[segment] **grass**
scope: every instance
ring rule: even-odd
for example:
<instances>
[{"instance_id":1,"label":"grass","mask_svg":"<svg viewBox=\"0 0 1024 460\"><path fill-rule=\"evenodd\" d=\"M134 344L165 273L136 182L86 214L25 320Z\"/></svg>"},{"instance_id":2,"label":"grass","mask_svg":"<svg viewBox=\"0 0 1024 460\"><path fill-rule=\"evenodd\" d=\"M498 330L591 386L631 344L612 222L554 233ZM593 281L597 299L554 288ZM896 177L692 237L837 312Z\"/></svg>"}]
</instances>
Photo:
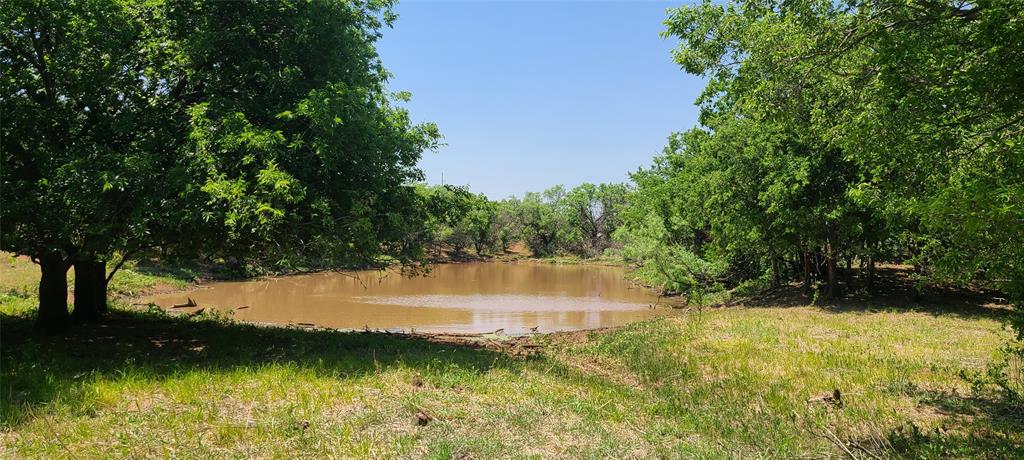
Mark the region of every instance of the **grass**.
<instances>
[{"instance_id":1,"label":"grass","mask_svg":"<svg viewBox=\"0 0 1024 460\"><path fill-rule=\"evenodd\" d=\"M432 262L440 263L472 261L489 261L514 263L519 262L528 262L545 263L557 265L587 265L624 267L626 263L619 251L610 249L599 255L591 257L586 257L565 253L543 256L535 256L526 245L521 242L516 242L504 251L498 250L480 254L469 248L461 254L457 254L448 248L435 252Z\"/></svg>"},{"instance_id":2,"label":"grass","mask_svg":"<svg viewBox=\"0 0 1024 460\"><path fill-rule=\"evenodd\" d=\"M9 315L29 315L36 309L38 300L36 296L40 274L38 266L32 263L25 257L17 257L5 252L0 252L0 314ZM185 288L194 276L184 271L171 273L147 270L129 261L111 281L109 288L110 296L115 299L125 299L147 292L162 290L177 290ZM67 276L69 291L74 285L74 270L70 269Z\"/></svg>"},{"instance_id":3,"label":"grass","mask_svg":"<svg viewBox=\"0 0 1024 460\"><path fill-rule=\"evenodd\" d=\"M420 337L259 327L206 318L173 318L161 313L117 310L106 324L81 326L69 336L32 337L31 315L3 298L0 398L0 458L230 457L491 458L495 457L682 458L832 457L881 458L1021 458L1024 454L1024 421L1019 413L985 390L975 391L959 374L986 367L1010 334L1001 326L1001 313L967 300L909 307L899 301L875 300L823 306L804 305L797 295L742 306L689 311L619 329L535 337L541 352L528 356L514 355L475 343L453 344ZM840 388L843 405L810 400Z\"/></svg>"}]
</instances>

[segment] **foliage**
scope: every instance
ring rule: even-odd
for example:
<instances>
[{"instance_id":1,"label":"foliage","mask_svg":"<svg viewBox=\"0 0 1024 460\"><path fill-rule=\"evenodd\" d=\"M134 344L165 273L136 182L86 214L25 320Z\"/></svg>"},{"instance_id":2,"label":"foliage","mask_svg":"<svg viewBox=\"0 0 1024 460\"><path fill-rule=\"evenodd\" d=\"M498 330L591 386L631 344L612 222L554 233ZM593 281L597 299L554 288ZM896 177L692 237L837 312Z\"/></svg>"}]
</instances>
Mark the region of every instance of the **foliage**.
<instances>
[{"instance_id":1,"label":"foliage","mask_svg":"<svg viewBox=\"0 0 1024 460\"><path fill-rule=\"evenodd\" d=\"M703 304L703 300L708 294L723 289L722 280L727 264L708 255L702 257L694 252L698 249L676 244L667 244L668 236L666 227L653 215L647 215L648 220L641 225L634 227L625 227L617 234L617 238L628 241L622 252L623 259L629 263L635 264L634 276L670 294L684 294L687 302L693 301L698 304Z\"/></svg>"},{"instance_id":2,"label":"foliage","mask_svg":"<svg viewBox=\"0 0 1024 460\"><path fill-rule=\"evenodd\" d=\"M382 260L413 261L421 257L420 248L408 236L420 225L415 192L409 184L422 176L415 164L421 153L437 144L438 132L432 124L413 125L407 112L394 104L409 97L386 92L387 75L373 45L393 19L389 1L307 2L58 1L11 0L0 12L0 61L6 70L0 84L5 122L2 127L5 200L2 210L2 249L31 256L54 268L53 280L73 262L137 256L139 251L159 247L166 254L234 257L288 265L302 259L321 266L372 264Z\"/></svg>"},{"instance_id":3,"label":"foliage","mask_svg":"<svg viewBox=\"0 0 1024 460\"><path fill-rule=\"evenodd\" d=\"M565 196L564 203L569 224L579 233L579 242L573 252L592 257L600 255L613 244L611 237L613 232L621 225L621 210L626 205L627 185L619 183L594 185L589 183L584 183L570 190Z\"/></svg>"},{"instance_id":4,"label":"foliage","mask_svg":"<svg viewBox=\"0 0 1024 460\"><path fill-rule=\"evenodd\" d=\"M523 240L536 256L543 257L563 253L567 253L583 257L596 257L615 245L611 236L621 223L621 213L626 205L625 199L628 189L627 184L596 184L584 183L567 191L561 184L548 189L541 193L533 192L526 194L518 204L517 217Z\"/></svg>"},{"instance_id":5,"label":"foliage","mask_svg":"<svg viewBox=\"0 0 1024 460\"><path fill-rule=\"evenodd\" d=\"M417 188L420 199L424 202L427 211L426 234L427 242L437 250L441 244L448 246L458 255L463 255L465 250L472 245L478 256L495 247L498 238L495 227L498 215L498 205L481 194L473 194L465 187L449 186L421 186Z\"/></svg>"},{"instance_id":6,"label":"foliage","mask_svg":"<svg viewBox=\"0 0 1024 460\"><path fill-rule=\"evenodd\" d=\"M535 256L542 257L554 255L563 247L577 243L580 236L570 228L566 213L562 212L563 201L566 193L564 187L560 185L547 189L543 193L533 192L527 193L522 200L518 212L518 217L522 227L522 237L524 242Z\"/></svg>"},{"instance_id":7,"label":"foliage","mask_svg":"<svg viewBox=\"0 0 1024 460\"><path fill-rule=\"evenodd\" d=\"M1024 410L1024 346L1019 340L1015 342L1009 342L1000 348L1000 356L988 365L984 372L976 371L965 371L963 375L974 387L976 391L984 391L986 387L993 386L999 389L1003 394L1007 403L1017 410Z\"/></svg>"},{"instance_id":8,"label":"foliage","mask_svg":"<svg viewBox=\"0 0 1024 460\"><path fill-rule=\"evenodd\" d=\"M586 258L600 257L606 250L618 247L611 235L621 224L629 187L625 184L593 184L585 183L569 190L559 184L542 192L529 192L521 199L513 197L498 201L489 200L485 195L471 193L467 187L418 185L417 193L426 211L425 237L428 245L438 252L445 246L461 257L471 245L479 257L494 251L507 252L513 242L522 241L536 257L551 257L562 254Z\"/></svg>"},{"instance_id":9,"label":"foliage","mask_svg":"<svg viewBox=\"0 0 1024 460\"><path fill-rule=\"evenodd\" d=\"M498 247L502 253L508 252L512 243L520 239L522 231L522 226L517 214L518 210L521 205L520 201L514 197L495 202L496 208L496 215L492 225L492 231L497 243Z\"/></svg>"},{"instance_id":10,"label":"foliage","mask_svg":"<svg viewBox=\"0 0 1024 460\"><path fill-rule=\"evenodd\" d=\"M724 3L710 1L670 10L665 35L680 40L673 56L683 69L709 81L699 100L701 125L673 137L653 166L632 176L637 185L620 238L638 254L651 247L651 237L679 259L725 260L728 285L770 273L776 281L800 277L808 287L821 280L831 297L839 294L843 277L849 286L853 260L872 266L878 260L914 263L921 283L938 281L977 282L1001 289L1017 300L1022 299L1024 212L1019 195L1024 183L1024 153L1018 139L1024 127L1024 106L1018 96L1023 80L1020 66L1009 63L1024 50L1020 2L994 1L951 4L947 2L736 0Z\"/></svg>"}]
</instances>

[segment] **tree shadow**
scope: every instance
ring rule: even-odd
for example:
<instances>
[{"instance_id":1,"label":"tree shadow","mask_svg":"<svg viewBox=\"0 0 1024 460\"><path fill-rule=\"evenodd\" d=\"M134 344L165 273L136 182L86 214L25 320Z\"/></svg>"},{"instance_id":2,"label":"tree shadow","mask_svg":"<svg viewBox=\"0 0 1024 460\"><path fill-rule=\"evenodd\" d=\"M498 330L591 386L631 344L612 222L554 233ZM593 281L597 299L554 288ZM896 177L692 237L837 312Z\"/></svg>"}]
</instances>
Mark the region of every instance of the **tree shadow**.
<instances>
[{"instance_id":1,"label":"tree shadow","mask_svg":"<svg viewBox=\"0 0 1024 460\"><path fill-rule=\"evenodd\" d=\"M943 390L932 390L913 387L903 392L918 400L920 409L945 418L941 425L928 429L924 429L914 424L900 426L884 435L883 439L862 439L851 444L856 446L873 445L879 449L873 453L879 456L905 458L1024 458L1024 411L996 395L964 394Z\"/></svg>"},{"instance_id":2,"label":"tree shadow","mask_svg":"<svg viewBox=\"0 0 1024 460\"><path fill-rule=\"evenodd\" d=\"M841 284L843 294L835 299L827 299L823 291L818 292L817 296L805 294L798 282L736 298L729 304L755 308L784 308L814 306L830 312L865 312L886 311L927 313L935 316L948 315L969 319L973 318L1006 319L1013 311L997 291L974 288L965 288L948 285L928 286L918 292L909 270L898 267L879 267L870 290L866 280L854 278L852 285Z\"/></svg>"},{"instance_id":3,"label":"tree shadow","mask_svg":"<svg viewBox=\"0 0 1024 460\"><path fill-rule=\"evenodd\" d=\"M147 275L173 278L181 281L190 282L200 279L207 280L236 280L243 279L253 276L246 272L244 266L236 264L208 262L186 261L176 261L168 263L158 258L147 258L143 257L136 261L132 266L133 271Z\"/></svg>"},{"instance_id":4,"label":"tree shadow","mask_svg":"<svg viewBox=\"0 0 1024 460\"><path fill-rule=\"evenodd\" d=\"M67 335L44 337L32 335L32 317L0 315L0 428L10 429L30 420L35 409L57 401L72 407L84 399L90 377L114 377L130 370L155 377L171 377L193 371L214 371L256 367L266 364L293 364L320 375L341 378L356 378L398 367L415 369L426 378L453 365L471 373L483 373L493 368L504 368L521 364L526 358L466 341L439 341L428 337L381 333L332 331L260 326L216 320L169 317L164 314L116 311L104 323L80 325Z\"/></svg>"}]
</instances>

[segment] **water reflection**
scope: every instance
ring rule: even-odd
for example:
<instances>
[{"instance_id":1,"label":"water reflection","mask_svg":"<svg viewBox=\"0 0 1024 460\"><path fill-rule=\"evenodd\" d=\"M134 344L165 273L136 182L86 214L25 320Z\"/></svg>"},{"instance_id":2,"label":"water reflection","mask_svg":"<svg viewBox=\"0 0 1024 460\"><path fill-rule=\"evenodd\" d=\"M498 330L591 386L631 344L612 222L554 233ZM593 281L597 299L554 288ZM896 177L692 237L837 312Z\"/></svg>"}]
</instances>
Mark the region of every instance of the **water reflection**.
<instances>
[{"instance_id":1,"label":"water reflection","mask_svg":"<svg viewBox=\"0 0 1024 460\"><path fill-rule=\"evenodd\" d=\"M225 282L189 292L155 296L147 300L166 308L192 297L200 306L234 311L235 318L245 321L280 323L307 323L334 328L415 329L419 331L454 332L486 332L504 328L507 333L521 333L536 327L541 331L586 329L618 325L652 316L656 313L648 307L657 300L651 292L630 286L624 279L622 270L614 267L564 266L544 264L465 263L435 266L428 276L412 277L377 272L325 273L240 282Z\"/></svg>"}]
</instances>

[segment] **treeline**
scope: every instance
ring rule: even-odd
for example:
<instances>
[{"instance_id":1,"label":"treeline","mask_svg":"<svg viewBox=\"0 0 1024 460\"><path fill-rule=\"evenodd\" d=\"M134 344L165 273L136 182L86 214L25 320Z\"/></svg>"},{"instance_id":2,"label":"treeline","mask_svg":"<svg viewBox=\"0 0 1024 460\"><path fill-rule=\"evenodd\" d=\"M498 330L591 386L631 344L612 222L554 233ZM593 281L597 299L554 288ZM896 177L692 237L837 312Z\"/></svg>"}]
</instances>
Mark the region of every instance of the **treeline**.
<instances>
[{"instance_id":1,"label":"treeline","mask_svg":"<svg viewBox=\"0 0 1024 460\"><path fill-rule=\"evenodd\" d=\"M652 283L695 296L758 277L776 283L799 279L808 290L820 285L822 295L839 296L849 287L853 271L864 266L864 287L870 287L872 266L881 261L912 263L919 285L938 282L979 283L1004 291L1019 305L1024 296L1024 95L1024 3L1007 1L796 1L732 0L671 9L665 34L680 41L673 56L685 71L708 79L700 100L700 126L674 135L653 166L633 175L637 190L630 196L620 236L626 244L624 253Z\"/></svg>"},{"instance_id":2,"label":"treeline","mask_svg":"<svg viewBox=\"0 0 1024 460\"><path fill-rule=\"evenodd\" d=\"M624 184L592 184L586 183L568 190L560 185L541 192L529 192L522 197L493 201L481 194L473 194L466 187L420 185L417 190L426 212L422 236L424 245L435 253L450 251L454 257L464 257L471 248L479 256L506 253L514 243L521 243L536 257L570 255L587 258L599 256L617 245L611 235L621 226L621 216L629 188Z\"/></svg>"}]
</instances>

